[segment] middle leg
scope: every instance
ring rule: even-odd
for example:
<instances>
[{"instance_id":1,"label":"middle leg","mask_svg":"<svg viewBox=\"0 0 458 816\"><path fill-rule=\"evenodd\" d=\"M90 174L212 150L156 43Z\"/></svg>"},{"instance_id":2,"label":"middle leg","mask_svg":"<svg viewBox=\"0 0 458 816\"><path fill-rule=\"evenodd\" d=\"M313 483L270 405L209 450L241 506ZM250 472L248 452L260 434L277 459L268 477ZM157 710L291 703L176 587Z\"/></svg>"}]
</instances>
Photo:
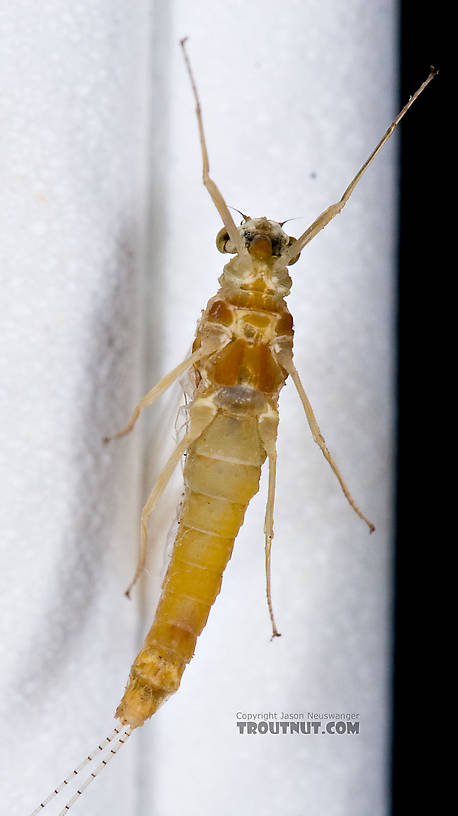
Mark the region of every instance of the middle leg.
<instances>
[{"instance_id":1,"label":"middle leg","mask_svg":"<svg viewBox=\"0 0 458 816\"><path fill-rule=\"evenodd\" d=\"M328 449L315 417L310 403L304 389L298 371L294 365L291 354L281 354L281 363L290 375L295 385L304 408L311 432L314 440L318 445L334 473L347 500L354 511L367 525L371 534L375 530L375 526L361 511L352 496L341 474Z\"/></svg>"}]
</instances>

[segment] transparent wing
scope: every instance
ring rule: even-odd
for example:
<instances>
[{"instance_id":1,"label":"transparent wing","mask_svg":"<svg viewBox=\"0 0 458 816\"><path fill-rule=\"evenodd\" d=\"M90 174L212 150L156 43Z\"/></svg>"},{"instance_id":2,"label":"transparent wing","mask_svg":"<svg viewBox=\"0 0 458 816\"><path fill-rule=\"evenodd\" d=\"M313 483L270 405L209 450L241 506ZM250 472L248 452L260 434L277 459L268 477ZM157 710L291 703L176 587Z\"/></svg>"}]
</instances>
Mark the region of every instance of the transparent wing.
<instances>
[{"instance_id":1,"label":"transparent wing","mask_svg":"<svg viewBox=\"0 0 458 816\"><path fill-rule=\"evenodd\" d=\"M195 385L192 369L172 386L156 412L152 425L148 428L146 444L147 457L144 479L144 495L146 496L171 452L182 439L189 429L189 409ZM183 484L184 459L174 473L151 517L148 535L149 543L146 568L155 593L159 594L161 583L169 562L176 534L184 491Z\"/></svg>"}]
</instances>

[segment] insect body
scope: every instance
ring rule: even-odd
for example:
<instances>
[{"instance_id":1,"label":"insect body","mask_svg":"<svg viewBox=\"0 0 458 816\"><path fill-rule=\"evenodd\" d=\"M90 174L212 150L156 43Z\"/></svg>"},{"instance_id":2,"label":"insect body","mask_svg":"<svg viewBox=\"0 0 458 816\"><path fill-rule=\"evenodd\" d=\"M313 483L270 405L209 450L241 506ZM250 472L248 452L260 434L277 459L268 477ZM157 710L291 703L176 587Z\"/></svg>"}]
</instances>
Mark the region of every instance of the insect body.
<instances>
[{"instance_id":1,"label":"insect body","mask_svg":"<svg viewBox=\"0 0 458 816\"><path fill-rule=\"evenodd\" d=\"M178 686L184 668L193 655L197 637L205 626L211 606L220 589L222 573L231 555L234 540L242 523L248 502L257 491L263 462L268 456L271 475L266 526L267 545L270 550L275 464L275 444L278 422L277 397L289 374L281 362L282 356L292 357L292 319L284 300L292 285L286 267L275 268L275 262L291 241L278 224L264 219L246 220L238 231L246 249L227 264L220 279L221 289L209 302L199 325L192 352L200 357L194 364L195 389L190 412L190 428L185 441L187 452L184 476L186 491L173 553L153 625L132 668L129 685L116 714L124 724L141 725ZM229 237L224 227L217 239L222 252L230 246ZM272 616L274 636L278 633Z\"/></svg>"},{"instance_id":2,"label":"insect body","mask_svg":"<svg viewBox=\"0 0 458 816\"><path fill-rule=\"evenodd\" d=\"M126 428L115 436L120 437L131 431L142 410L156 400L186 369L192 372L194 387L188 431L171 455L157 481L142 512L140 553L137 570L127 591L128 595L145 565L148 519L179 460L186 453L184 472L185 492L174 548L153 623L142 648L132 666L126 690L116 712L125 730L107 757L71 799L62 813L66 811L133 731L153 715L162 703L178 689L184 669L193 656L197 638L206 624L210 609L221 587L222 575L249 502L258 489L262 464L268 459L269 477L265 524L266 591L273 637L279 635L273 614L270 584L270 560L273 531L279 393L289 375L293 379L313 435L336 476L350 505L373 532L373 525L358 508L326 446L292 358L293 322L285 301L292 284L288 270L308 242L344 207L358 181L412 104L436 73L434 69L390 126L379 144L348 186L340 200L326 209L298 239L289 237L277 221L243 216L243 223L237 227L220 191L211 178L198 96L183 40L183 52L194 93L203 161L203 180L224 224L217 237L218 250L235 256L227 263L219 280L221 288L208 304L199 323L191 355L166 376L138 404ZM37 814L66 783L68 778L33 813Z\"/></svg>"}]
</instances>

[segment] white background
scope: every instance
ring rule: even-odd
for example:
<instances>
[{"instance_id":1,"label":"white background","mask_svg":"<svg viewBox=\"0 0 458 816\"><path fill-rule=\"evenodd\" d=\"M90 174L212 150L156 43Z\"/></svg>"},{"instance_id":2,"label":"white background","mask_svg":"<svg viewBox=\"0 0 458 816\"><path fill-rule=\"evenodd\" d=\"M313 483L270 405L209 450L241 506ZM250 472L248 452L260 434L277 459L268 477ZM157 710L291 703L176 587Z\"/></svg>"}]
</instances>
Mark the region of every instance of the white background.
<instances>
[{"instance_id":1,"label":"white background","mask_svg":"<svg viewBox=\"0 0 458 816\"><path fill-rule=\"evenodd\" d=\"M150 526L156 554L130 605L122 595L135 566L139 511L174 439L175 392L163 399L125 440L104 448L101 437L122 427L137 399L187 354L201 309L215 291L224 260L213 245L220 219L201 183L201 163L193 101L177 41L186 34L201 96L212 172L228 203L251 215L278 219L302 217L285 227L296 236L328 205L338 199L397 111L397 7L391 0L248 2L155 2L21 0L0 6L1 48L0 142L2 170L1 309L1 630L2 812L24 816L114 727L112 718L133 660L152 619L176 496L171 489ZM217 601L177 695L139 731L75 807L75 813L209 816L214 813L296 816L378 816L387 812L388 782L392 495L393 281L397 194L395 138L368 172L345 210L306 250L291 271L295 284L288 302L295 319L295 360L325 437L357 502L378 527L373 537L350 509L311 435L292 384L282 394L273 568L273 603L282 638L272 643L265 597L263 522L266 480L250 506ZM355 712L361 721L359 736L240 736L235 725L237 712ZM64 806L66 793L48 809L54 815Z\"/></svg>"}]
</instances>

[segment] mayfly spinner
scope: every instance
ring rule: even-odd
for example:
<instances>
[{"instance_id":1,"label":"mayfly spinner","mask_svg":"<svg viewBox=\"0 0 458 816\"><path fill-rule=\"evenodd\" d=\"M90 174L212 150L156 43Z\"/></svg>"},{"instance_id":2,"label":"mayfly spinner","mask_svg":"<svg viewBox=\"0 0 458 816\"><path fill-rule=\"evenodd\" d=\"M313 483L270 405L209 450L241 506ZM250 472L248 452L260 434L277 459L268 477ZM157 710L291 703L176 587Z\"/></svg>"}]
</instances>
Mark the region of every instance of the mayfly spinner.
<instances>
[{"instance_id":1,"label":"mayfly spinner","mask_svg":"<svg viewBox=\"0 0 458 816\"><path fill-rule=\"evenodd\" d=\"M237 227L220 191L211 178L199 98L184 40L180 41L195 100L203 164L203 182L224 223L215 240L219 251L233 255L222 271L218 293L210 299L199 321L191 355L162 379L137 405L127 426L110 439L119 438L132 430L141 412L189 369L194 385L187 432L170 457L151 492L141 515L141 543L137 568L127 595L137 580L145 564L148 520L178 462L186 454L184 473L185 492L174 547L153 624L131 669L127 686L115 714L122 724L93 753L111 746L101 763L79 788L62 811L63 816L136 728L142 725L178 689L184 669L193 656L197 639L206 624L211 607L221 588L222 576L251 498L258 490L262 464L268 459L268 491L264 530L267 603L274 637L279 636L272 609L270 571L276 473L276 448L279 393L290 375L296 387L314 439L332 469L349 504L372 532L374 527L355 503L339 470L327 448L293 361L293 321L285 301L293 285L287 268L297 261L303 249L343 208L367 168L395 130L401 119L436 74L434 68L389 127L386 133L345 190L340 200L326 209L297 239L283 231L283 224L263 217L254 218L244 215L242 224ZM91 753L33 812L35 816L93 758Z\"/></svg>"}]
</instances>

